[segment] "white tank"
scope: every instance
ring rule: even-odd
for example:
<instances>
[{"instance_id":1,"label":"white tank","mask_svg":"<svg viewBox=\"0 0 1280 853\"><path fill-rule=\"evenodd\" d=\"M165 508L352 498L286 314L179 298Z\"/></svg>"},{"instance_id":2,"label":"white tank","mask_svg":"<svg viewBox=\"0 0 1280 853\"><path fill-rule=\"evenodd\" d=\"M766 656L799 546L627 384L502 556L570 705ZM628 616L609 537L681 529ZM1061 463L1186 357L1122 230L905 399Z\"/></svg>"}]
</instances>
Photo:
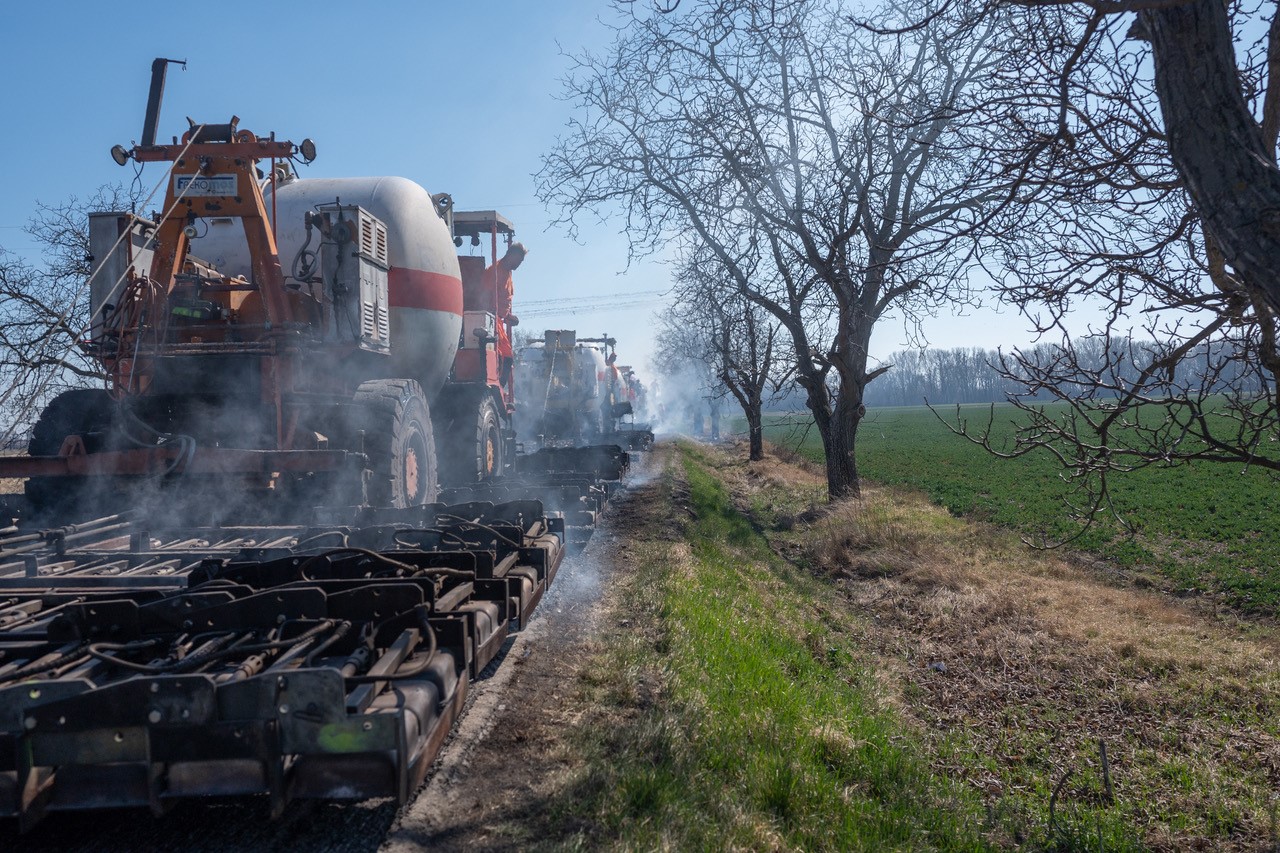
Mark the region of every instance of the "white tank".
<instances>
[{"instance_id":1,"label":"white tank","mask_svg":"<svg viewBox=\"0 0 1280 853\"><path fill-rule=\"evenodd\" d=\"M391 356L387 376L417 379L432 400L443 385L452 366L462 326L463 301L461 279L455 248L446 224L437 213L431 195L414 181L397 177L294 179L280 185L275 198L279 260L287 277L305 238L304 214L323 204L359 205L386 224L388 240ZM241 221L211 218L202 221L201 236L192 241L192 252L228 275L252 274ZM264 192L268 215L273 207L270 186ZM309 250L318 251L320 234L313 232Z\"/></svg>"},{"instance_id":2,"label":"white tank","mask_svg":"<svg viewBox=\"0 0 1280 853\"><path fill-rule=\"evenodd\" d=\"M594 406L598 407L601 399L607 395L608 389L605 355L601 350L591 346L586 346L579 344L577 348L578 352L578 362L580 373L580 381L584 390L584 395L594 401Z\"/></svg>"}]
</instances>

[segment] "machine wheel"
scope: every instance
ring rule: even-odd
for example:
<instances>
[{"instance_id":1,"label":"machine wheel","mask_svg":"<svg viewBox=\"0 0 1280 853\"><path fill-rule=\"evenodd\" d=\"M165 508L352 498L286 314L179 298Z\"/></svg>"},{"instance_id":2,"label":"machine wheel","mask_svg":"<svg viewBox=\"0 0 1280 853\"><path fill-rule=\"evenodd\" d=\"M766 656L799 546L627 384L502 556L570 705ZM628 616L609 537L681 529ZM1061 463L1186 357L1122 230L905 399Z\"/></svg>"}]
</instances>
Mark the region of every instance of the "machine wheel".
<instances>
[{"instance_id":1,"label":"machine wheel","mask_svg":"<svg viewBox=\"0 0 1280 853\"><path fill-rule=\"evenodd\" d=\"M477 421L478 473L479 479L485 480L502 473L505 462L501 429L501 423L496 405L491 397L485 396L481 402Z\"/></svg>"},{"instance_id":2,"label":"machine wheel","mask_svg":"<svg viewBox=\"0 0 1280 853\"><path fill-rule=\"evenodd\" d=\"M66 437L70 435L84 435L90 432L99 432L111 424L115 403L107 391L100 389L72 389L64 392L55 397L44 410L33 427L31 439L28 446L28 454L32 456L50 456L58 454Z\"/></svg>"},{"instance_id":3,"label":"machine wheel","mask_svg":"<svg viewBox=\"0 0 1280 853\"><path fill-rule=\"evenodd\" d=\"M90 433L104 433L113 419L115 403L107 391L100 389L73 389L61 393L51 401L34 424L27 451L29 456L53 456L59 453L66 438L72 435L86 436ZM66 509L74 509L75 502L84 492L84 477L32 477L25 482L24 489L28 505L36 515L51 515ZM85 443L92 451L94 442L86 438Z\"/></svg>"},{"instance_id":4,"label":"machine wheel","mask_svg":"<svg viewBox=\"0 0 1280 853\"><path fill-rule=\"evenodd\" d=\"M364 410L365 420L364 452L368 455L373 473L369 488L369 500L376 506L408 507L433 502L438 494L437 462L431 421L425 396L417 381L401 379L366 381L357 390L353 401Z\"/></svg>"},{"instance_id":5,"label":"machine wheel","mask_svg":"<svg viewBox=\"0 0 1280 853\"><path fill-rule=\"evenodd\" d=\"M503 423L498 406L488 388L466 389L462 392L442 398L438 411L437 432L440 436L442 481L449 487L464 487L502 474L507 463L507 449L504 443Z\"/></svg>"}]
</instances>

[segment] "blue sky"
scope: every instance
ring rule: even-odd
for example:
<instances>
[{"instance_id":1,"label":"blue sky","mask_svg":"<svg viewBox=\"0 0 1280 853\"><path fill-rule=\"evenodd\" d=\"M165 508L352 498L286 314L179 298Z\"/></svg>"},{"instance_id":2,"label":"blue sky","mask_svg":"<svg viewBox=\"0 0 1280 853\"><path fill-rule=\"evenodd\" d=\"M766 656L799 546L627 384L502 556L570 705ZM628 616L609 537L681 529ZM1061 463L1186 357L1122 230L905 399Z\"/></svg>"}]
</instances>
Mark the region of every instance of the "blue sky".
<instances>
[{"instance_id":1,"label":"blue sky","mask_svg":"<svg viewBox=\"0 0 1280 853\"><path fill-rule=\"evenodd\" d=\"M180 6L47 1L6 7L0 41L7 132L0 167L0 247L33 258L32 241L22 230L37 200L53 204L108 182L132 180L132 167L118 168L107 153L113 144L131 145L140 135L153 57L188 59L188 70L170 68L161 117L160 138L182 133L188 117L217 123L239 114L241 127L298 141L311 136L320 152L303 176L403 175L434 192L451 192L460 210L497 208L513 220L531 255L517 274L516 312L529 301L526 331L563 327L617 336L621 361L645 366L652 351L652 312L661 307L661 297L631 295L667 289L667 270L655 263L638 264L626 273L626 243L613 226L584 229L579 245L548 225L550 217L536 198L532 174L568 117L570 106L556 99L568 61L561 51L604 50L610 39L605 0L452 2L338 2L272 3L235 0ZM1023 344L1028 338L1018 317L974 311L968 318L943 317L926 327L935 346ZM874 340L873 352L884 356L903 345L901 329L888 320ZM632 308L610 311L597 310L603 293L613 293ZM148 190L160 177L154 164L142 176Z\"/></svg>"}]
</instances>

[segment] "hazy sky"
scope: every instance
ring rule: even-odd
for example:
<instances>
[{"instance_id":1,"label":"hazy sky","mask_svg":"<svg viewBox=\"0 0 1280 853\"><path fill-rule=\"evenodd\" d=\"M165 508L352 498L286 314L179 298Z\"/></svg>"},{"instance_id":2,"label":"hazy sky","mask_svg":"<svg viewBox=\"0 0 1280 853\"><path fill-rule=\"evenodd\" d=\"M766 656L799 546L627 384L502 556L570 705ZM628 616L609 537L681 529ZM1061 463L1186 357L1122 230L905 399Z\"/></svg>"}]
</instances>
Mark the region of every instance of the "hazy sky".
<instances>
[{"instance_id":1,"label":"hazy sky","mask_svg":"<svg viewBox=\"0 0 1280 853\"><path fill-rule=\"evenodd\" d=\"M459 209L498 209L512 219L531 254L517 274L516 313L525 315L524 331L561 327L616 335L621 362L645 366L651 352L652 313L661 306L668 270L653 262L626 268L626 244L613 225L584 230L581 245L547 224L551 218L536 197L532 175L569 115L569 105L557 99L569 52L606 49L611 33L598 19L611 15L604 0L451 2L327 2L272 4L237 0L182 6L49 1L7 5L0 41L7 132L0 167L0 247L34 259L33 241L22 230L37 200L52 204L114 181L131 182L134 168L116 166L107 152L114 143L130 146L140 135L153 57L188 59L188 70L170 69L161 116L160 139L182 134L188 117L218 123L238 114L241 128L294 140L313 137L320 154L302 177L402 175L434 192L451 192ZM967 317L943 317L925 327L935 347L1023 344L1029 340L1025 321L1010 312L969 311ZM876 334L872 351L881 357L904 346L901 325L888 320ZM154 163L141 176L148 191L162 175ZM602 311L604 294L613 294L629 308Z\"/></svg>"}]
</instances>

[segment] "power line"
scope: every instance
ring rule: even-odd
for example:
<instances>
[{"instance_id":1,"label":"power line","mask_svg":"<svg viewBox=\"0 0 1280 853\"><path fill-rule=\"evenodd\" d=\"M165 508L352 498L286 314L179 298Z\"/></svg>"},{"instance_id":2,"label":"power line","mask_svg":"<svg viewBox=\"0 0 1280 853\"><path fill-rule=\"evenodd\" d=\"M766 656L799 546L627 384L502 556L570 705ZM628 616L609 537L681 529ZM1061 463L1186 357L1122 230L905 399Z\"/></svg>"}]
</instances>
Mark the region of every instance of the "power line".
<instances>
[{"instance_id":1,"label":"power line","mask_svg":"<svg viewBox=\"0 0 1280 853\"><path fill-rule=\"evenodd\" d=\"M566 314L580 315L605 313L612 311L623 311L640 309L654 306L661 303L655 299L614 305L594 305L583 306L575 305L558 308L543 308L527 311L519 311L518 315L523 318L551 316Z\"/></svg>"},{"instance_id":2,"label":"power line","mask_svg":"<svg viewBox=\"0 0 1280 853\"><path fill-rule=\"evenodd\" d=\"M565 305L566 301L571 300L573 306L609 301L627 301L639 299L650 299L666 294L667 290L647 290L615 293L611 292L580 296L574 295L552 298L533 300L518 300L518 306L538 309L544 305Z\"/></svg>"}]
</instances>

